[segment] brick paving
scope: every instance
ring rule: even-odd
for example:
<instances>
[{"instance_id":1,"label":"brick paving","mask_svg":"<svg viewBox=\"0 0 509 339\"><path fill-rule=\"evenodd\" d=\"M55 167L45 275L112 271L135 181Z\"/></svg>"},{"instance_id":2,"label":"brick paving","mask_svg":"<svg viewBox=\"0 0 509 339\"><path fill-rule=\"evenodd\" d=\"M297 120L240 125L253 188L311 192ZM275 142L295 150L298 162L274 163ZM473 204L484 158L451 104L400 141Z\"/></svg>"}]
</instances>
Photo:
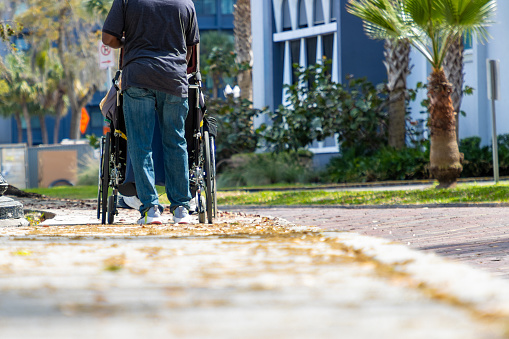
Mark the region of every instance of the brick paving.
<instances>
[{"instance_id":1,"label":"brick paving","mask_svg":"<svg viewBox=\"0 0 509 339\"><path fill-rule=\"evenodd\" d=\"M441 256L454 260L461 261L490 272L505 279L509 279L509 207L444 207L430 208L426 207L408 208L356 208L334 207L274 207L270 208L252 207L230 207L224 206L225 210L283 218L293 223L305 226L316 226L329 231L348 231L366 235L388 239L405 244L414 249L433 252Z\"/></svg>"},{"instance_id":2,"label":"brick paving","mask_svg":"<svg viewBox=\"0 0 509 339\"><path fill-rule=\"evenodd\" d=\"M282 338L430 339L488 339L507 338L509 282L494 278L483 272L370 237L350 233L330 232L319 235L307 233L313 228L295 227L279 220L242 213L219 213L215 225L134 225L139 213L133 210L122 210L113 225L99 225L93 201L25 200L23 205L30 210L45 210L49 218L36 226L16 227L0 227L0 339L47 338L55 339L106 338ZM261 215L286 213L285 218L318 225L327 230L370 230L404 235L425 220L418 210L287 209L261 210ZM390 274L351 250L352 247L388 266L408 275ZM436 219L449 219L446 213Z\"/></svg>"}]
</instances>

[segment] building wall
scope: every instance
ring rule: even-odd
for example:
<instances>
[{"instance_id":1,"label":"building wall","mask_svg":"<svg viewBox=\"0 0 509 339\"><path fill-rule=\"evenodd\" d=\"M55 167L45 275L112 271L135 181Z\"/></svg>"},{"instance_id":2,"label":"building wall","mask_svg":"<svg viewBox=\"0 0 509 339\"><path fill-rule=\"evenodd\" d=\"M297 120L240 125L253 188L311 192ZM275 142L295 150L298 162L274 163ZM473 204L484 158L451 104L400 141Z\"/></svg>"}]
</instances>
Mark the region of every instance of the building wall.
<instances>
[{"instance_id":1,"label":"building wall","mask_svg":"<svg viewBox=\"0 0 509 339\"><path fill-rule=\"evenodd\" d=\"M272 111L285 101L284 85L294 83L292 65L296 63L304 67L321 62L324 55L332 61L332 80L339 82L351 73L356 77L366 77L375 84L385 81L386 75L382 62L383 54L383 43L368 39L363 31L361 20L347 13L345 8L346 0L262 0L251 3L252 11L253 52L254 57L253 72L253 90L254 106L259 109L268 106ZM323 142L312 144L310 149L317 154L338 153L338 145L335 137L331 137ZM259 117L254 124L266 122L267 117Z\"/></svg>"},{"instance_id":2,"label":"building wall","mask_svg":"<svg viewBox=\"0 0 509 339\"><path fill-rule=\"evenodd\" d=\"M233 6L236 2L236 0L193 0L195 4L195 8L197 12L198 23L200 31L215 30L220 30L233 31Z\"/></svg>"},{"instance_id":3,"label":"building wall","mask_svg":"<svg viewBox=\"0 0 509 339\"><path fill-rule=\"evenodd\" d=\"M254 63L253 70L254 104L257 109L267 106L274 110L284 99L282 85L291 81L287 66L296 60L302 64L302 58L293 56L291 50L291 42L302 36L302 28L293 26L288 31L284 29L285 16L299 18L300 2L304 1L311 8L316 0L260 0L252 2ZM509 21L503 20L509 12L509 1L497 2L497 16L493 25L488 29L491 37L486 44L475 42L465 52L464 72L465 76L465 84L474 88L474 95L463 96L462 110L466 112L466 117L460 116L459 139L475 136L480 136L484 145L490 144L492 135L491 102L487 96L486 59L500 60L501 88L501 98L496 103L496 119L497 135L509 133L509 96L504 95L509 85L505 72L509 67L509 45L505 42L509 26ZM346 0L332 0L332 12L338 11L337 24L337 54L333 61L339 79L343 80L347 74L352 74L356 77L366 77L375 84L386 81L386 72L383 63L383 42L369 40L363 31L361 20L345 11ZM413 49L411 55L412 70L408 80L408 88L415 88L418 82L426 83L431 70L425 58ZM410 104L411 119L421 121L421 126L425 127L426 114L420 113L425 109L419 104L427 95L421 90L416 101ZM286 15L281 7L287 1L289 6ZM266 117L261 117L255 123L265 122ZM325 4L330 0L318 0ZM307 63L313 62L308 57Z\"/></svg>"}]
</instances>

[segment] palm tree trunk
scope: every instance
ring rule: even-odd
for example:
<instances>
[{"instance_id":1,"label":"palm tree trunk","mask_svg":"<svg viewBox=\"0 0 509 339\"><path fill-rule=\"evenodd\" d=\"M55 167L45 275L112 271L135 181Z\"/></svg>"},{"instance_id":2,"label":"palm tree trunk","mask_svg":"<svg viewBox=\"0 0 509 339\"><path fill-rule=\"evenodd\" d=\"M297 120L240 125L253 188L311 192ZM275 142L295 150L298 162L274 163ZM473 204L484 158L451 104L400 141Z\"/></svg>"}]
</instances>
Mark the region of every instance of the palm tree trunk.
<instances>
[{"instance_id":1,"label":"palm tree trunk","mask_svg":"<svg viewBox=\"0 0 509 339\"><path fill-rule=\"evenodd\" d=\"M443 68L447 78L452 85L452 89L451 98L455 113L456 129L457 135L459 130L459 118L463 92L464 76L463 68L464 50L463 41L461 37L457 37L450 45L447 51L443 64Z\"/></svg>"},{"instance_id":2,"label":"palm tree trunk","mask_svg":"<svg viewBox=\"0 0 509 339\"><path fill-rule=\"evenodd\" d=\"M443 69L434 69L429 79L428 90L430 121L430 137L431 141L430 160L430 174L440 182L437 188L448 188L454 186L462 170L461 160L461 154L459 153L456 135L455 120L455 116L451 98L452 87L445 75Z\"/></svg>"},{"instance_id":3,"label":"palm tree trunk","mask_svg":"<svg viewBox=\"0 0 509 339\"><path fill-rule=\"evenodd\" d=\"M39 115L40 127L41 129L42 143L45 145L49 143L48 140L48 134L47 127L45 121L45 116L41 115L40 117Z\"/></svg>"},{"instance_id":4,"label":"palm tree trunk","mask_svg":"<svg viewBox=\"0 0 509 339\"><path fill-rule=\"evenodd\" d=\"M406 41L386 40L384 54L385 58L384 63L386 67L388 79L389 101L389 108L388 141L390 146L396 149L401 149L405 147L406 143L406 96L407 92L406 79L410 72L410 44Z\"/></svg>"},{"instance_id":5,"label":"palm tree trunk","mask_svg":"<svg viewBox=\"0 0 509 339\"><path fill-rule=\"evenodd\" d=\"M22 143L23 137L22 125L21 116L19 112L16 112L14 115L16 121L17 129L18 143Z\"/></svg>"},{"instance_id":6,"label":"palm tree trunk","mask_svg":"<svg viewBox=\"0 0 509 339\"><path fill-rule=\"evenodd\" d=\"M53 139L53 144L58 144L59 142L59 138L60 124L61 118L66 114L64 113L67 108L65 104L64 98L64 90L60 91L56 101L55 110L56 113L55 120Z\"/></svg>"},{"instance_id":7,"label":"palm tree trunk","mask_svg":"<svg viewBox=\"0 0 509 339\"><path fill-rule=\"evenodd\" d=\"M31 122L29 114L28 107L27 103L22 103L22 110L24 119L26 124L27 136L27 140L28 146L33 146L33 140L32 135Z\"/></svg>"},{"instance_id":8,"label":"palm tree trunk","mask_svg":"<svg viewBox=\"0 0 509 339\"><path fill-rule=\"evenodd\" d=\"M70 127L69 138L72 140L79 140L81 136L80 130L81 112L81 108L85 105L81 103L83 98L80 98L75 88L75 76L72 72L67 75L66 84L66 91L70 106L71 114Z\"/></svg>"},{"instance_id":9,"label":"palm tree trunk","mask_svg":"<svg viewBox=\"0 0 509 339\"><path fill-rule=\"evenodd\" d=\"M213 84L212 95L213 99L218 99L219 92L219 88L220 82L219 76L218 74L214 74L212 75L213 79Z\"/></svg>"},{"instance_id":10,"label":"palm tree trunk","mask_svg":"<svg viewBox=\"0 0 509 339\"><path fill-rule=\"evenodd\" d=\"M237 55L236 62L238 63L251 65L252 59L252 46L251 23L251 9L250 0L238 0L234 7L234 24L235 50ZM250 68L242 71L238 74L238 82L241 90L240 95L242 99L246 99L252 102L252 70Z\"/></svg>"}]
</instances>

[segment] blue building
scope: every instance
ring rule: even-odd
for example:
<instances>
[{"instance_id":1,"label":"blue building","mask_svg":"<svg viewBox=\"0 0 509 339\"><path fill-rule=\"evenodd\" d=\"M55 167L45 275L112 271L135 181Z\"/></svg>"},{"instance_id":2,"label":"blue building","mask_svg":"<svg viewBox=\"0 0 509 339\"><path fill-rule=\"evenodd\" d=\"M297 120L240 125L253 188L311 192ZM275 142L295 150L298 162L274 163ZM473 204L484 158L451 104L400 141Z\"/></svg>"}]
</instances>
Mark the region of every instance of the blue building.
<instances>
[{"instance_id":1,"label":"blue building","mask_svg":"<svg viewBox=\"0 0 509 339\"><path fill-rule=\"evenodd\" d=\"M253 95L255 107L260 108L267 106L273 109L284 102L283 85L293 83L292 64L297 63L304 66L314 63L324 55L333 61L333 80L342 81L346 74L352 74L356 77L366 77L375 84L386 81L386 72L383 62L383 42L368 39L363 30L361 20L346 12L345 6L348 0L251 0L254 66L253 67ZM466 112L466 116L460 116L458 135L460 139L475 136L481 137L483 146L491 143L493 132L493 120L491 116L491 101L488 96L487 69L487 60L500 60L500 93L504 93L509 82L505 77L505 69L509 63L509 47L505 38L509 29L509 21L503 20L509 12L509 1L497 1L497 14L493 24L487 29L490 37L487 43L472 42L465 46L464 59L465 86L474 87L474 94L463 97L462 110ZM412 70L407 82L408 88L415 88L418 82L426 83L431 70L429 62L413 48L411 54L411 62ZM509 116L505 113L509 108L509 96L501 95L496 104L496 134L509 134ZM315 143L309 148L316 154L338 153L338 147L333 137L321 143ZM423 90L419 98L410 107L412 120L420 120L428 118L421 111L420 101L427 96ZM256 123L260 124L265 122L262 116Z\"/></svg>"},{"instance_id":2,"label":"blue building","mask_svg":"<svg viewBox=\"0 0 509 339\"><path fill-rule=\"evenodd\" d=\"M364 77L376 84L385 81L387 77L383 62L383 42L369 39L364 33L361 20L347 13L345 6L348 0L259 0L251 2L253 50L253 101L256 108L269 107L272 111L285 101L284 85L295 83L298 79L293 79L292 65L297 64L304 67L320 62L325 57L332 61L332 79L340 83L349 73L357 78ZM321 142L316 142L309 148L315 153L318 166L327 162L331 155L339 151L336 137L331 137ZM260 117L255 123L260 124L266 122L264 117Z\"/></svg>"},{"instance_id":3,"label":"blue building","mask_svg":"<svg viewBox=\"0 0 509 339\"><path fill-rule=\"evenodd\" d=\"M236 2L236 0L193 0L194 2L197 13L199 27L201 32L212 30L229 31L233 32L233 6Z\"/></svg>"}]
</instances>

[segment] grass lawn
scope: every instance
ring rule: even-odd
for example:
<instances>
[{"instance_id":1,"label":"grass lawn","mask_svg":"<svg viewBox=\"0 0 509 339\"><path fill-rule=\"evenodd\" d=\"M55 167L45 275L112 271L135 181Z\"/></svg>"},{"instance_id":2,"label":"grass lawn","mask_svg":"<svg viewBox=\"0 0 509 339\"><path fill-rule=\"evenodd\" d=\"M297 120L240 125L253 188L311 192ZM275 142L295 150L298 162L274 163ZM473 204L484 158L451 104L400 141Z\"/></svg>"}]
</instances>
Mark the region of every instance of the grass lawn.
<instances>
[{"instance_id":1,"label":"grass lawn","mask_svg":"<svg viewBox=\"0 0 509 339\"><path fill-rule=\"evenodd\" d=\"M401 205L424 204L473 203L509 203L509 183L499 183L498 185L460 184L455 189L439 190L433 188L423 189L390 190L336 191L312 190L305 191L296 189L295 191L272 191L268 187L267 191L251 192L240 191L218 192L218 205L225 205ZM39 193L50 197L74 199L97 199L97 186L82 186L70 187L64 186L47 189L27 189L26 191ZM163 187L157 186L158 190L161 195L160 199L161 203L168 203Z\"/></svg>"}]
</instances>

